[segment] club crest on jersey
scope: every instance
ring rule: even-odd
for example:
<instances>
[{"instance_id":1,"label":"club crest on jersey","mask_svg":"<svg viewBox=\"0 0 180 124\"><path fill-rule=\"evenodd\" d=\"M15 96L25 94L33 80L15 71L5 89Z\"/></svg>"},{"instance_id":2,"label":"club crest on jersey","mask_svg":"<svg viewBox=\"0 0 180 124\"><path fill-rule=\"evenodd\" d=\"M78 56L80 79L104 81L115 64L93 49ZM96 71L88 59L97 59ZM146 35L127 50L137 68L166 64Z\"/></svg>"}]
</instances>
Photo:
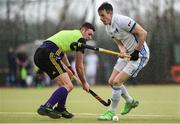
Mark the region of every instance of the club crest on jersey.
<instances>
[{"instance_id":1,"label":"club crest on jersey","mask_svg":"<svg viewBox=\"0 0 180 124\"><path fill-rule=\"evenodd\" d=\"M118 29L116 27L115 33L119 32L118 31Z\"/></svg>"},{"instance_id":2,"label":"club crest on jersey","mask_svg":"<svg viewBox=\"0 0 180 124\"><path fill-rule=\"evenodd\" d=\"M57 73L54 71L53 70L52 75L55 75Z\"/></svg>"},{"instance_id":3,"label":"club crest on jersey","mask_svg":"<svg viewBox=\"0 0 180 124\"><path fill-rule=\"evenodd\" d=\"M119 32L117 28L112 32L110 32L111 37L114 38L115 38L114 35L114 34Z\"/></svg>"}]
</instances>

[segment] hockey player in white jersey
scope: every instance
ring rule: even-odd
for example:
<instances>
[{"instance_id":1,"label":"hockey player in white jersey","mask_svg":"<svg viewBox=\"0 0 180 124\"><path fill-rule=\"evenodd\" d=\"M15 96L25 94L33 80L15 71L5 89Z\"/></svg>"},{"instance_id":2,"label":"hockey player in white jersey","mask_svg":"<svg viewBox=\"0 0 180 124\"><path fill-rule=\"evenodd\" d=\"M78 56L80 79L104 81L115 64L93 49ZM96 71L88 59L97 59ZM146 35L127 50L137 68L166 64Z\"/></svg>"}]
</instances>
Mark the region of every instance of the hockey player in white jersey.
<instances>
[{"instance_id":1,"label":"hockey player in white jersey","mask_svg":"<svg viewBox=\"0 0 180 124\"><path fill-rule=\"evenodd\" d=\"M126 81L131 77L136 77L138 73L147 63L149 59L149 49L145 41L147 34L147 32L135 21L129 17L118 14L114 14L113 12L113 8L111 4L107 2L103 2L98 9L98 13L101 21L102 21L105 26L107 34L114 40L122 54L127 54L131 55L131 59L124 58L120 58L118 59L116 64L110 77L108 82L112 87L112 99L111 97L112 102L109 109L104 113L97 118L100 120L112 120L112 119L116 112L116 109L120 100L121 95L125 100L126 102L124 107L121 113L123 115L127 114L133 108L137 107L139 103L139 102L131 97L128 92L126 88L123 84Z\"/></svg>"}]
</instances>

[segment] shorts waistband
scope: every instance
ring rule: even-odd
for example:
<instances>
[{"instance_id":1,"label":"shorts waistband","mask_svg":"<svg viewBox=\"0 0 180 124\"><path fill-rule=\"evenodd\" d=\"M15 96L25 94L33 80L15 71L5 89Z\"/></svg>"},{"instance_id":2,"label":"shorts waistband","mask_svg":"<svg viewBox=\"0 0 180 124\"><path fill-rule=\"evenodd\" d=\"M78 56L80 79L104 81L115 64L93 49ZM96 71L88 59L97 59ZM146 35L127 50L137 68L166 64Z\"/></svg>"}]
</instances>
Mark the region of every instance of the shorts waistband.
<instances>
[{"instance_id":1,"label":"shorts waistband","mask_svg":"<svg viewBox=\"0 0 180 124\"><path fill-rule=\"evenodd\" d=\"M50 41L44 41L42 45L41 44L39 48L46 48L50 50L50 51L54 53L58 56L60 56L62 54L63 54L63 52L61 48L60 48L54 43ZM63 56L63 55L62 55L62 56Z\"/></svg>"}]
</instances>

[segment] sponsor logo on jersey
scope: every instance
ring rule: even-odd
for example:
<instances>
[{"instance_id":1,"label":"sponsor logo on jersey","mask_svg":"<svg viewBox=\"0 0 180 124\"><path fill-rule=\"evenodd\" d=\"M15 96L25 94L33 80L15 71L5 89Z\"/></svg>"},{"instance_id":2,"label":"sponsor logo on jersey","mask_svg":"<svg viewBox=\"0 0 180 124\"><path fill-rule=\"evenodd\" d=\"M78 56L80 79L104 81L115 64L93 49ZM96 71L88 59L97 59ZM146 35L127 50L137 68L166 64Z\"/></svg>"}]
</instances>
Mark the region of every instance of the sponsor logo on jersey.
<instances>
[{"instance_id":1,"label":"sponsor logo on jersey","mask_svg":"<svg viewBox=\"0 0 180 124\"><path fill-rule=\"evenodd\" d=\"M54 75L57 73L54 71L51 73Z\"/></svg>"},{"instance_id":2,"label":"sponsor logo on jersey","mask_svg":"<svg viewBox=\"0 0 180 124\"><path fill-rule=\"evenodd\" d=\"M131 26L131 19L130 22L129 21L128 26Z\"/></svg>"}]
</instances>

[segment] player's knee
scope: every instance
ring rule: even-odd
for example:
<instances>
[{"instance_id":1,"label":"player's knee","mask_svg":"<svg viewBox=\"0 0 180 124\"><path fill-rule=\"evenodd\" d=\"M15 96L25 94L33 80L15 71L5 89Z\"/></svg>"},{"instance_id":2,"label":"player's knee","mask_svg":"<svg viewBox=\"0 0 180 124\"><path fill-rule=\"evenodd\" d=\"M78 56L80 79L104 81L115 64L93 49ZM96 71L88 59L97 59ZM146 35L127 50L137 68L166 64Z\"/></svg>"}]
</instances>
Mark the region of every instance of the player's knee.
<instances>
[{"instance_id":1,"label":"player's knee","mask_svg":"<svg viewBox=\"0 0 180 124\"><path fill-rule=\"evenodd\" d=\"M113 85L113 79L110 78L108 81L108 83L109 85Z\"/></svg>"},{"instance_id":2,"label":"player's knee","mask_svg":"<svg viewBox=\"0 0 180 124\"><path fill-rule=\"evenodd\" d=\"M119 79L116 78L112 81L112 85L116 85L119 84L119 85L123 83L123 79Z\"/></svg>"},{"instance_id":3,"label":"player's knee","mask_svg":"<svg viewBox=\"0 0 180 124\"><path fill-rule=\"evenodd\" d=\"M68 92L72 91L74 87L72 83L67 83L69 84L60 85L66 88Z\"/></svg>"},{"instance_id":4,"label":"player's knee","mask_svg":"<svg viewBox=\"0 0 180 124\"><path fill-rule=\"evenodd\" d=\"M71 84L70 89L73 90L74 88L73 84Z\"/></svg>"},{"instance_id":5,"label":"player's knee","mask_svg":"<svg viewBox=\"0 0 180 124\"><path fill-rule=\"evenodd\" d=\"M69 92L72 90L73 90L74 87L72 83L70 85L69 83L67 87Z\"/></svg>"},{"instance_id":6,"label":"player's knee","mask_svg":"<svg viewBox=\"0 0 180 124\"><path fill-rule=\"evenodd\" d=\"M118 84L118 80L114 80L116 79L112 80L112 85Z\"/></svg>"}]
</instances>

